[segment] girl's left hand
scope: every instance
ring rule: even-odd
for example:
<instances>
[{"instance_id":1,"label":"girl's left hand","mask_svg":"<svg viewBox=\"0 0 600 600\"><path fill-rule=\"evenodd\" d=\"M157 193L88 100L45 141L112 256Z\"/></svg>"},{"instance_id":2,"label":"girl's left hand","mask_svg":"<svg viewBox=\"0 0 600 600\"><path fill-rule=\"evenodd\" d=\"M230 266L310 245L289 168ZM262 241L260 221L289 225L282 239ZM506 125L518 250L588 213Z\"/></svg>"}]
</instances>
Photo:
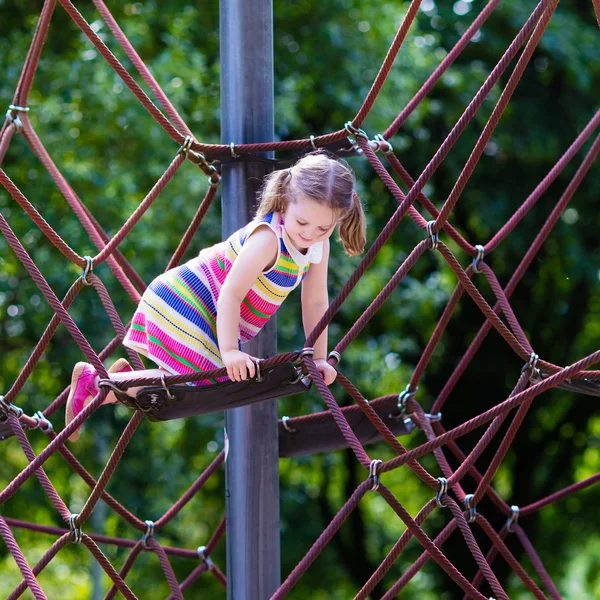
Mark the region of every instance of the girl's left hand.
<instances>
[{"instance_id":1,"label":"girl's left hand","mask_svg":"<svg viewBox=\"0 0 600 600\"><path fill-rule=\"evenodd\" d=\"M335 380L337 376L337 371L326 360L322 359L315 360L315 365L317 369L322 375L325 382L328 386L332 384Z\"/></svg>"}]
</instances>

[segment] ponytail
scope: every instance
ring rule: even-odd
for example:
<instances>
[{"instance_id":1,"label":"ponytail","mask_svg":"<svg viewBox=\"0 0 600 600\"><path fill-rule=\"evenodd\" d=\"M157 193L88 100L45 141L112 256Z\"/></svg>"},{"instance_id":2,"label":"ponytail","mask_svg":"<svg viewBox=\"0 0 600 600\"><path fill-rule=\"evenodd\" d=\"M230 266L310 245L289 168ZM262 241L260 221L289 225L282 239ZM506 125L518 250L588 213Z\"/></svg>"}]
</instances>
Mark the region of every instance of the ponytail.
<instances>
[{"instance_id":1,"label":"ponytail","mask_svg":"<svg viewBox=\"0 0 600 600\"><path fill-rule=\"evenodd\" d=\"M339 238L343 245L346 254L351 256L359 254L363 252L366 241L366 221L362 204L357 194L354 192L352 198L352 203L349 209L345 213L339 225Z\"/></svg>"},{"instance_id":2,"label":"ponytail","mask_svg":"<svg viewBox=\"0 0 600 600\"><path fill-rule=\"evenodd\" d=\"M291 176L290 170L283 169L274 171L267 175L262 188L259 194L259 204L255 218L261 218L272 212L277 212L284 213L287 208L289 200L288 196L289 190L287 189Z\"/></svg>"}]
</instances>

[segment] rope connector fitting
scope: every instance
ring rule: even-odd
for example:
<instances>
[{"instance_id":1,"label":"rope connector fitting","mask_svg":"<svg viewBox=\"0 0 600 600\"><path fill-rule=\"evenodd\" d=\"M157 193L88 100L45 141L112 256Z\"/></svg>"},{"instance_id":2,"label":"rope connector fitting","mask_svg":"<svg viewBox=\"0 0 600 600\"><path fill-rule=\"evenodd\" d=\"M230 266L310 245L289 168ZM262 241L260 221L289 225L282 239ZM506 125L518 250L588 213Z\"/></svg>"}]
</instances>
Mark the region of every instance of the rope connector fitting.
<instances>
[{"instance_id":1,"label":"rope connector fitting","mask_svg":"<svg viewBox=\"0 0 600 600\"><path fill-rule=\"evenodd\" d=\"M262 382L266 379L265 378L261 370L261 363L265 360L260 358L256 360L255 365L256 373L255 377L257 382Z\"/></svg>"},{"instance_id":2,"label":"rope connector fitting","mask_svg":"<svg viewBox=\"0 0 600 600\"><path fill-rule=\"evenodd\" d=\"M442 418L442 412L438 412L436 413L426 413L425 416L430 422L441 422Z\"/></svg>"},{"instance_id":3,"label":"rope connector fitting","mask_svg":"<svg viewBox=\"0 0 600 600\"><path fill-rule=\"evenodd\" d=\"M84 284L88 286L93 284L87 279L89 275L93 270L93 258L87 255L83 257L86 262L86 264L82 273L81 279Z\"/></svg>"},{"instance_id":4,"label":"rope connector fitting","mask_svg":"<svg viewBox=\"0 0 600 600\"><path fill-rule=\"evenodd\" d=\"M241 156L235 152L235 143L233 142L231 142L229 146L230 148L230 153L232 158L238 158Z\"/></svg>"},{"instance_id":5,"label":"rope connector fitting","mask_svg":"<svg viewBox=\"0 0 600 600\"><path fill-rule=\"evenodd\" d=\"M520 508L516 505L513 505L510 507L512 512L511 516L507 519L506 526L508 532L513 533L514 529L513 527L517 524L520 512Z\"/></svg>"},{"instance_id":6,"label":"rope connector fitting","mask_svg":"<svg viewBox=\"0 0 600 600\"><path fill-rule=\"evenodd\" d=\"M298 355L298 360L302 360L305 356L314 356L315 354L315 349L313 348L302 348L302 349Z\"/></svg>"},{"instance_id":7,"label":"rope connector fitting","mask_svg":"<svg viewBox=\"0 0 600 600\"><path fill-rule=\"evenodd\" d=\"M372 481L372 485L370 489L372 491L376 491L380 484L380 476L378 470L379 465L383 464L383 460L376 459L371 461L369 468L369 473L368 480Z\"/></svg>"},{"instance_id":8,"label":"rope connector fitting","mask_svg":"<svg viewBox=\"0 0 600 600\"><path fill-rule=\"evenodd\" d=\"M401 413L401 414L406 415L406 404L409 399L413 398L416 394L418 390L418 386L416 386L414 390L411 390L411 384L409 383L403 391L398 395L397 406Z\"/></svg>"},{"instance_id":9,"label":"rope connector fitting","mask_svg":"<svg viewBox=\"0 0 600 600\"><path fill-rule=\"evenodd\" d=\"M344 126L344 127L348 134L354 137L363 137L368 140L368 137L365 131L360 128L355 127L351 121L347 121Z\"/></svg>"},{"instance_id":10,"label":"rope connector fitting","mask_svg":"<svg viewBox=\"0 0 600 600\"><path fill-rule=\"evenodd\" d=\"M193 137L188 135L185 138L183 143L176 154L183 154L184 159L189 159L203 171L208 177L208 182L211 187L218 187L221 181L221 177L218 171L214 165L208 162L204 154L200 152L192 151L191 147L195 141Z\"/></svg>"},{"instance_id":11,"label":"rope connector fitting","mask_svg":"<svg viewBox=\"0 0 600 600\"><path fill-rule=\"evenodd\" d=\"M194 141L193 137L188 135L184 139L184 140L177 153L183 155L184 159L188 158L188 155L191 149L191 147Z\"/></svg>"},{"instance_id":12,"label":"rope connector fitting","mask_svg":"<svg viewBox=\"0 0 600 600\"><path fill-rule=\"evenodd\" d=\"M206 546L199 546L197 549L197 554L199 559L205 563L208 571L212 571L215 567L213 562L210 557L206 555Z\"/></svg>"},{"instance_id":13,"label":"rope connector fitting","mask_svg":"<svg viewBox=\"0 0 600 600\"><path fill-rule=\"evenodd\" d=\"M154 522L150 520L145 521L146 526L146 530L141 539L141 543L144 549L148 549L148 540L154 537Z\"/></svg>"},{"instance_id":14,"label":"rope connector fitting","mask_svg":"<svg viewBox=\"0 0 600 600\"><path fill-rule=\"evenodd\" d=\"M288 416L283 416L281 420L284 428L288 433L295 433L298 431L290 425L289 424L290 417Z\"/></svg>"},{"instance_id":15,"label":"rope connector fitting","mask_svg":"<svg viewBox=\"0 0 600 600\"><path fill-rule=\"evenodd\" d=\"M470 524L476 521L477 514L475 506L471 504L474 498L474 494L467 494L464 499L465 509L468 513L467 520Z\"/></svg>"},{"instance_id":16,"label":"rope connector fitting","mask_svg":"<svg viewBox=\"0 0 600 600\"><path fill-rule=\"evenodd\" d=\"M309 138L311 146L314 151L317 151L318 149L318 148L315 142L315 136L311 134Z\"/></svg>"},{"instance_id":17,"label":"rope connector fitting","mask_svg":"<svg viewBox=\"0 0 600 600\"><path fill-rule=\"evenodd\" d=\"M376 153L380 148L384 155L395 153L392 145L389 141L384 138L382 134L375 134L373 143L378 146Z\"/></svg>"},{"instance_id":18,"label":"rope connector fitting","mask_svg":"<svg viewBox=\"0 0 600 600\"><path fill-rule=\"evenodd\" d=\"M528 361L522 368L521 372L529 371L529 380L536 383L540 381L542 377L540 370L536 367L539 360L539 355L534 352L532 352Z\"/></svg>"},{"instance_id":19,"label":"rope connector fitting","mask_svg":"<svg viewBox=\"0 0 600 600\"><path fill-rule=\"evenodd\" d=\"M435 221L433 220L427 222L426 229L427 234L431 241L431 250L437 250L439 243L439 232L433 232L433 226L435 225Z\"/></svg>"},{"instance_id":20,"label":"rope connector fitting","mask_svg":"<svg viewBox=\"0 0 600 600\"><path fill-rule=\"evenodd\" d=\"M166 397L168 401L172 401L176 400L175 396L172 394L166 383L164 374L163 376L162 374L160 378L161 385L164 390L166 394Z\"/></svg>"},{"instance_id":21,"label":"rope connector fitting","mask_svg":"<svg viewBox=\"0 0 600 600\"><path fill-rule=\"evenodd\" d=\"M222 177L214 165L209 165L211 171L211 175L208 178L209 185L214 188L218 188L221 182Z\"/></svg>"},{"instance_id":22,"label":"rope connector fitting","mask_svg":"<svg viewBox=\"0 0 600 600\"><path fill-rule=\"evenodd\" d=\"M23 414L23 410L11 403L7 403L4 399L4 396L0 395L0 413L2 413L5 418L1 420L6 420L11 412L17 419L20 419Z\"/></svg>"},{"instance_id":23,"label":"rope connector fitting","mask_svg":"<svg viewBox=\"0 0 600 600\"><path fill-rule=\"evenodd\" d=\"M438 480L440 484L440 487L436 494L436 504L443 509L444 505L442 501L443 496L447 493L448 489L448 483L447 479L443 477L439 477Z\"/></svg>"},{"instance_id":24,"label":"rope connector fitting","mask_svg":"<svg viewBox=\"0 0 600 600\"><path fill-rule=\"evenodd\" d=\"M8 109L6 113L6 120L12 123L19 132L22 128L23 124L18 114L15 116L12 115L13 112L19 113L20 112L29 112L30 108L28 107L24 107L16 105L10 104Z\"/></svg>"},{"instance_id":25,"label":"rope connector fitting","mask_svg":"<svg viewBox=\"0 0 600 600\"><path fill-rule=\"evenodd\" d=\"M36 421L36 425L29 429L35 429L39 428L43 433L47 434L53 431L53 426L46 416L41 411L37 411L32 417ZM41 427L41 422L43 419L46 423L46 427Z\"/></svg>"},{"instance_id":26,"label":"rope connector fitting","mask_svg":"<svg viewBox=\"0 0 600 600\"><path fill-rule=\"evenodd\" d=\"M357 141L357 137L362 137L368 141L368 137L365 131L361 129L354 126L351 121L347 121L344 126L344 127L348 134L347 138L355 151L358 155L362 155L364 151L360 147Z\"/></svg>"},{"instance_id":27,"label":"rope connector fitting","mask_svg":"<svg viewBox=\"0 0 600 600\"><path fill-rule=\"evenodd\" d=\"M332 350L328 355L328 360L334 357L335 361L334 367L335 366L336 366L340 363L341 359L341 355L338 351L334 350Z\"/></svg>"},{"instance_id":28,"label":"rope connector fitting","mask_svg":"<svg viewBox=\"0 0 600 600\"><path fill-rule=\"evenodd\" d=\"M475 247L477 253L476 257L472 260L472 268L474 273L481 273L479 266L480 262L484 259L485 249L482 245L477 244Z\"/></svg>"},{"instance_id":29,"label":"rope connector fitting","mask_svg":"<svg viewBox=\"0 0 600 600\"><path fill-rule=\"evenodd\" d=\"M73 535L73 543L81 543L83 536L82 529L81 531L81 526L76 524L76 519L79 517L79 513L74 513L69 516L69 526L70 530Z\"/></svg>"}]
</instances>

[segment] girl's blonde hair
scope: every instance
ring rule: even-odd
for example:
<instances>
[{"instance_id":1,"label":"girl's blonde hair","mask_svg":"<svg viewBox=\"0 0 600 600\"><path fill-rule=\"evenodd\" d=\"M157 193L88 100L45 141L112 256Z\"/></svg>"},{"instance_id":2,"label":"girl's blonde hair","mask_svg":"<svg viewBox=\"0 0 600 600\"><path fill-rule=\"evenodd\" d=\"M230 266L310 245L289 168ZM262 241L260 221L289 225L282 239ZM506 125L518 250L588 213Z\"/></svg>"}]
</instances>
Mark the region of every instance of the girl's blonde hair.
<instances>
[{"instance_id":1,"label":"girl's blonde hair","mask_svg":"<svg viewBox=\"0 0 600 600\"><path fill-rule=\"evenodd\" d=\"M362 253L366 242L366 222L362 205L355 191L355 175L345 161L332 158L322 151L317 151L304 156L290 169L277 170L267 175L259 196L259 204L256 217L260 218L272 212L285 212L289 203L294 202L300 197L308 198L332 209L338 217L339 237L347 254L354 255Z\"/></svg>"}]
</instances>

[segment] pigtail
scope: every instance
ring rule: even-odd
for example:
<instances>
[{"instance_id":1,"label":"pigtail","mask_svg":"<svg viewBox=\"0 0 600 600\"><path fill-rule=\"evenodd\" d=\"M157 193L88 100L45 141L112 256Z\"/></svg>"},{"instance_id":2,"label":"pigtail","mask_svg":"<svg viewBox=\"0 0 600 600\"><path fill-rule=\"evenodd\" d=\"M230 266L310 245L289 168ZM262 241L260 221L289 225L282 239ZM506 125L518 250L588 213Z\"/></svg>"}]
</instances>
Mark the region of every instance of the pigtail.
<instances>
[{"instance_id":1,"label":"pigtail","mask_svg":"<svg viewBox=\"0 0 600 600\"><path fill-rule=\"evenodd\" d=\"M291 177L291 171L287 169L273 171L266 176L262 188L259 193L259 203L255 218L261 218L273 212L285 212L288 202L288 187Z\"/></svg>"},{"instance_id":2,"label":"pigtail","mask_svg":"<svg viewBox=\"0 0 600 600\"><path fill-rule=\"evenodd\" d=\"M363 253L366 242L366 221L362 204L356 192L353 192L352 203L342 219L339 226L339 237L344 247L345 253L351 256Z\"/></svg>"}]
</instances>

